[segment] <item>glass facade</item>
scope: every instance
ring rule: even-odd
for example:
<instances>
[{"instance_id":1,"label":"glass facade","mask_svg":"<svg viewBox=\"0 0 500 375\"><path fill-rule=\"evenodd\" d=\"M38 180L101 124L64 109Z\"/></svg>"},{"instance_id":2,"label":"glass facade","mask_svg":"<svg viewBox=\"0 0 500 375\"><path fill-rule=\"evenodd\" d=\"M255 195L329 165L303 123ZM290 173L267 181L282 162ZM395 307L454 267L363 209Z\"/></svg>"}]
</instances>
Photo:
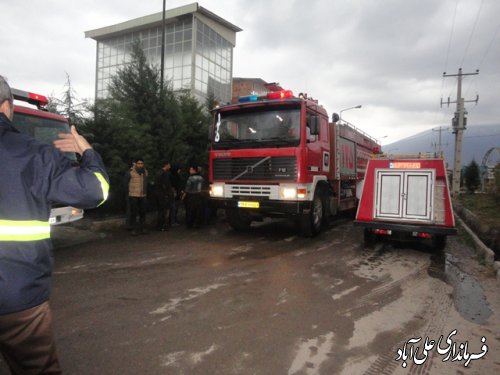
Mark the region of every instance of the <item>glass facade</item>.
<instances>
[{"instance_id":1,"label":"glass facade","mask_svg":"<svg viewBox=\"0 0 500 375\"><path fill-rule=\"evenodd\" d=\"M172 23L167 23L165 31L165 48L164 75L166 79L171 81L173 90L189 89L203 104L208 92L213 92L216 98L223 102L229 102L231 97L232 59L233 45L219 34L196 17L190 16ZM105 98L108 94L108 86L111 81L111 77L131 59L130 53L132 44L135 40L140 40L144 49L148 62L160 68L161 62L161 53L162 31L161 25L150 28L134 31L120 35L98 40L97 49L96 98Z\"/></svg>"},{"instance_id":2,"label":"glass facade","mask_svg":"<svg viewBox=\"0 0 500 375\"><path fill-rule=\"evenodd\" d=\"M203 96L210 92L214 94L216 98L223 102L229 102L231 98L232 60L233 46L219 34L196 18L196 37L194 94Z\"/></svg>"}]
</instances>

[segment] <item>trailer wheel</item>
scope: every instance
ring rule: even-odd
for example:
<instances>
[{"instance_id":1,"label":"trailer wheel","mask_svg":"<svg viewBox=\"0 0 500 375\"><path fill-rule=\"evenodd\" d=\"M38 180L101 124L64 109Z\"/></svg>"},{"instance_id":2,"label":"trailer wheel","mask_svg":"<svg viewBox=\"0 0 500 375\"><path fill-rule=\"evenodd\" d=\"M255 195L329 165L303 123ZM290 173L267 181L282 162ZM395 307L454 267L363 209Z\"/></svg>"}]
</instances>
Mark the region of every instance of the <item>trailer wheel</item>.
<instances>
[{"instance_id":1,"label":"trailer wheel","mask_svg":"<svg viewBox=\"0 0 500 375\"><path fill-rule=\"evenodd\" d=\"M229 224L233 229L238 230L243 230L247 228L251 225L251 219L249 213L239 209L226 209L226 218Z\"/></svg>"},{"instance_id":2,"label":"trailer wheel","mask_svg":"<svg viewBox=\"0 0 500 375\"><path fill-rule=\"evenodd\" d=\"M364 241L365 245L369 246L373 245L376 241L376 236L374 232L370 229L368 228L364 228Z\"/></svg>"},{"instance_id":3,"label":"trailer wheel","mask_svg":"<svg viewBox=\"0 0 500 375\"><path fill-rule=\"evenodd\" d=\"M325 222L325 206L324 204L325 200L324 195L322 191L315 192L310 211L306 214L302 215L299 220L300 230L301 234L306 237L311 237L315 236L320 233L323 226Z\"/></svg>"},{"instance_id":4,"label":"trailer wheel","mask_svg":"<svg viewBox=\"0 0 500 375\"><path fill-rule=\"evenodd\" d=\"M447 236L445 235L435 235L432 239L432 247L436 250L441 251L445 249L447 241Z\"/></svg>"}]
</instances>

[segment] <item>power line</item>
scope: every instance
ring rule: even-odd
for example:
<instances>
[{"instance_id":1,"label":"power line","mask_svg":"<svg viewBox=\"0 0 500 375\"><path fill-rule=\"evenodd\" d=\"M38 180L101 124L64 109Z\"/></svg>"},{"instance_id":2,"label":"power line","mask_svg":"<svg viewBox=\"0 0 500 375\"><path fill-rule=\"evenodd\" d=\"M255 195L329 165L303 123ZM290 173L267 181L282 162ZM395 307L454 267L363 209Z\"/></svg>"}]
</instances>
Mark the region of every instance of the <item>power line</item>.
<instances>
[{"instance_id":1,"label":"power line","mask_svg":"<svg viewBox=\"0 0 500 375\"><path fill-rule=\"evenodd\" d=\"M448 64L453 37L455 26L457 12L459 1L460 0L456 0L455 5L455 7L453 15L452 24L449 37L447 49L446 56L443 69L443 72L446 72ZM440 92L441 94L441 98L443 97L444 89L445 78L443 74L442 79ZM436 124L438 115L436 113L432 122ZM449 98L451 95L451 90L448 96ZM442 116L443 120L444 116Z\"/></svg>"},{"instance_id":2,"label":"power line","mask_svg":"<svg viewBox=\"0 0 500 375\"><path fill-rule=\"evenodd\" d=\"M453 16L452 25L449 38L447 50L443 72L446 72L449 59L450 51L454 32L456 19L457 12L459 1L460 0L456 0L455 8ZM444 81L444 74L442 78L441 89L441 98L443 95ZM451 96L451 91L450 94Z\"/></svg>"},{"instance_id":3,"label":"power line","mask_svg":"<svg viewBox=\"0 0 500 375\"><path fill-rule=\"evenodd\" d=\"M467 55L470 44L476 28L477 24L481 11L484 1L485 0L482 0L480 6L476 15L476 19L475 19L473 27L469 36L469 39L465 49L464 54L462 60L460 64L460 67L463 67L463 65L466 55Z\"/></svg>"},{"instance_id":4,"label":"power line","mask_svg":"<svg viewBox=\"0 0 500 375\"><path fill-rule=\"evenodd\" d=\"M479 70L481 66L490 50L497 35L500 30L500 23L499 23L489 44L479 64L478 68Z\"/></svg>"},{"instance_id":5,"label":"power line","mask_svg":"<svg viewBox=\"0 0 500 375\"><path fill-rule=\"evenodd\" d=\"M481 59L477 69L480 69L486 58L495 40L497 35L500 30L500 23L499 23L484 53ZM477 77L473 77L468 86L466 92L467 95L471 88L473 83L475 83Z\"/></svg>"},{"instance_id":6,"label":"power line","mask_svg":"<svg viewBox=\"0 0 500 375\"><path fill-rule=\"evenodd\" d=\"M452 39L454 31L455 24L457 11L458 7L459 0L456 0L455 8L453 17L452 26L450 33L445 62L443 71L447 71L447 65L448 63L451 46ZM443 76L442 82L444 83L444 78Z\"/></svg>"}]
</instances>

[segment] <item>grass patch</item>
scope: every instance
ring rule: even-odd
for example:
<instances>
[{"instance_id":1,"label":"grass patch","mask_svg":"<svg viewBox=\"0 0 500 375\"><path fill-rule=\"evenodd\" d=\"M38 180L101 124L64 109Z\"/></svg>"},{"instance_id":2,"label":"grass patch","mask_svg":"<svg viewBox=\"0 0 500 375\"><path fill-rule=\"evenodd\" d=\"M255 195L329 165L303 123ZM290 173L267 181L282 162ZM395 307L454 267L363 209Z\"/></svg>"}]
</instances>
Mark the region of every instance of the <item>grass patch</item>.
<instances>
[{"instance_id":1,"label":"grass patch","mask_svg":"<svg viewBox=\"0 0 500 375\"><path fill-rule=\"evenodd\" d=\"M464 230L462 232L462 230L458 232L458 237L461 243L465 245L470 247L475 248L475 243L473 239L469 234L469 233Z\"/></svg>"},{"instance_id":2,"label":"grass patch","mask_svg":"<svg viewBox=\"0 0 500 375\"><path fill-rule=\"evenodd\" d=\"M480 193L478 194L460 194L459 198L459 202L465 207L478 216L479 219L483 222L494 228L500 228L500 217L499 212L500 210L500 206L494 198L493 194L484 194Z\"/></svg>"}]
</instances>

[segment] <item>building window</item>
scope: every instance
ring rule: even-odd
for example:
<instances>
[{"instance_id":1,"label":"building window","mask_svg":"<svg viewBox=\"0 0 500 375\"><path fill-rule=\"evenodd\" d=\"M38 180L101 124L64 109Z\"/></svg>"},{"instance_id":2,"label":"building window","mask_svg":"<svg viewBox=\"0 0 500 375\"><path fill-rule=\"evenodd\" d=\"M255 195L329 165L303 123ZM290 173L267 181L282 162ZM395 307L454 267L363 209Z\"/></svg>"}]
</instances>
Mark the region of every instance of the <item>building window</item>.
<instances>
[{"instance_id":1,"label":"building window","mask_svg":"<svg viewBox=\"0 0 500 375\"><path fill-rule=\"evenodd\" d=\"M228 102L231 97L231 85L230 78L232 75L232 60L227 56L231 56L232 45L220 35L199 19L195 19L196 33L195 66L195 91L204 96L210 92L212 92L217 100L224 102Z\"/></svg>"}]
</instances>

